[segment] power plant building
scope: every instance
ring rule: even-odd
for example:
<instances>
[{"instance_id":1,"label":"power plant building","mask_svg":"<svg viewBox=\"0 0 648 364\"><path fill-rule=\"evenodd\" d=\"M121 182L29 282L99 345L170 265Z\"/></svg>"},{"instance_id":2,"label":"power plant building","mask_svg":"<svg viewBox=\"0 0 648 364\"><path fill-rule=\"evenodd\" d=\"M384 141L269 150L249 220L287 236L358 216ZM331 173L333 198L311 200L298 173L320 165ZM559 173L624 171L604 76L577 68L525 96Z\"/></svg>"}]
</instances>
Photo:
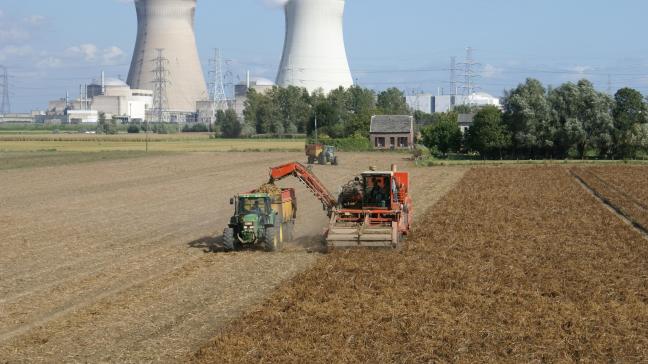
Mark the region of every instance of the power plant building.
<instances>
[{"instance_id":1,"label":"power plant building","mask_svg":"<svg viewBox=\"0 0 648 364\"><path fill-rule=\"evenodd\" d=\"M285 4L286 30L284 49L276 83L281 87L291 86L304 87L310 92L321 89L326 93L341 86L347 88L353 85L353 80L348 63L344 40L343 25L343 19L345 0L290 0Z\"/></svg>"},{"instance_id":2,"label":"power plant building","mask_svg":"<svg viewBox=\"0 0 648 364\"><path fill-rule=\"evenodd\" d=\"M134 51L127 83L134 89L154 90L156 99L160 101L162 109L171 114L176 113L195 113L197 101L207 99L207 89L197 49L194 28L194 22L196 7L196 0L135 0L138 25L137 38Z\"/></svg>"},{"instance_id":3,"label":"power plant building","mask_svg":"<svg viewBox=\"0 0 648 364\"><path fill-rule=\"evenodd\" d=\"M406 96L406 101L409 107L414 111L421 111L427 113L440 113L452 111L457 106L461 105L484 106L488 106L489 105L501 108L501 104L500 99L484 92L480 92L478 93L474 93L468 96L462 95L445 95L421 94Z\"/></svg>"}]
</instances>

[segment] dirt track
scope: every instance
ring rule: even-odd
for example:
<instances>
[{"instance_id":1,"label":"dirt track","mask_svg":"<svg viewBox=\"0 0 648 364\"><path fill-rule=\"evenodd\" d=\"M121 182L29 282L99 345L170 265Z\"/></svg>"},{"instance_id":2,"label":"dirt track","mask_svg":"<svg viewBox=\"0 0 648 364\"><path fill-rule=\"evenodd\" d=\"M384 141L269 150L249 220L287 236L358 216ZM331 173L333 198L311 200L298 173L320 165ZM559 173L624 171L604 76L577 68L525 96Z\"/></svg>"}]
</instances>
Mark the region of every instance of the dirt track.
<instances>
[{"instance_id":1,"label":"dirt track","mask_svg":"<svg viewBox=\"0 0 648 364\"><path fill-rule=\"evenodd\" d=\"M320 204L295 181L288 181L283 185L297 187L300 204L296 241L279 255L251 251L232 254L205 253L207 246L215 243L230 214L229 197L239 191L254 188L266 180L267 167L302 158L300 153L211 153L148 158L0 172L0 362L41 361L100 361L121 362L170 361L193 351L215 334L219 327L265 297L282 281L311 266L319 255L304 248L314 246L327 221ZM400 155L380 154L344 154L341 167L313 167L331 191L370 164L386 169L392 161L408 168ZM435 201L462 177L463 169L412 169L418 211Z\"/></svg>"}]
</instances>

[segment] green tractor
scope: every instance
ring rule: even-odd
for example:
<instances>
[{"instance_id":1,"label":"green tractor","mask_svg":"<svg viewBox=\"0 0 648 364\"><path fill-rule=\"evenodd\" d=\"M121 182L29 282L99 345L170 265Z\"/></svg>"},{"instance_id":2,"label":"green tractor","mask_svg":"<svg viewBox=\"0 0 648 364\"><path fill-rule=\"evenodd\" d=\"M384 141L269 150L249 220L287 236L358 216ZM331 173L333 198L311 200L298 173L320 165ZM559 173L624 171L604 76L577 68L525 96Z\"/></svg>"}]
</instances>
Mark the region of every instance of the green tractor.
<instances>
[{"instance_id":1,"label":"green tractor","mask_svg":"<svg viewBox=\"0 0 648 364\"><path fill-rule=\"evenodd\" d=\"M296 214L295 201L295 191L291 189L285 189L277 194L259 193L255 192L238 195L229 201L235 208L235 212L223 234L223 244L226 251L233 251L245 246L252 246L261 245L268 251L274 252L281 250L283 242L291 239Z\"/></svg>"}]
</instances>

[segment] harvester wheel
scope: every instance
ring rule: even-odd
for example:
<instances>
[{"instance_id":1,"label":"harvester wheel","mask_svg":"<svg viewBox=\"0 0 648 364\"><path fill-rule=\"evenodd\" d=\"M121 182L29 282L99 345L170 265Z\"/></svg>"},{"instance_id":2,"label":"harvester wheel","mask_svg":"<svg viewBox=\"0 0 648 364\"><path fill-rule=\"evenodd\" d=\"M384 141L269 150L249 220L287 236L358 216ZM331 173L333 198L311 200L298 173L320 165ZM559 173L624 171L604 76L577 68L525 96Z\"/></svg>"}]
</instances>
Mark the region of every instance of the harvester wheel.
<instances>
[{"instance_id":1,"label":"harvester wheel","mask_svg":"<svg viewBox=\"0 0 648 364\"><path fill-rule=\"evenodd\" d=\"M230 252L235 250L235 243L234 230L231 228L227 228L224 230L223 237L223 242L224 250Z\"/></svg>"},{"instance_id":2,"label":"harvester wheel","mask_svg":"<svg viewBox=\"0 0 648 364\"><path fill-rule=\"evenodd\" d=\"M336 157L333 157L332 164L333 165L337 166L339 163L337 155Z\"/></svg>"},{"instance_id":3,"label":"harvester wheel","mask_svg":"<svg viewBox=\"0 0 648 364\"><path fill-rule=\"evenodd\" d=\"M277 236L277 231L275 227L269 227L265 229L264 238L264 245L267 251L271 252L275 252L280 250L280 239L278 235Z\"/></svg>"}]
</instances>

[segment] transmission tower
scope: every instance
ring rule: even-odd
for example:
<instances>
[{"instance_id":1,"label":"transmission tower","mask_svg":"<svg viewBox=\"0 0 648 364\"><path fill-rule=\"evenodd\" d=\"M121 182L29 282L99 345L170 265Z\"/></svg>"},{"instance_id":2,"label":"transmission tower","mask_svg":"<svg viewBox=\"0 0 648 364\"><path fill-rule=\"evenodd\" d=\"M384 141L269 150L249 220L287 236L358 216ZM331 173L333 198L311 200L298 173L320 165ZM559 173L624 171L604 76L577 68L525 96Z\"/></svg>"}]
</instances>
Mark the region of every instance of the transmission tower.
<instances>
[{"instance_id":1,"label":"transmission tower","mask_svg":"<svg viewBox=\"0 0 648 364\"><path fill-rule=\"evenodd\" d=\"M456 72L460 70L457 66L456 57L452 56L450 60L450 95L452 96L456 96L458 92L458 83L456 75Z\"/></svg>"},{"instance_id":2,"label":"transmission tower","mask_svg":"<svg viewBox=\"0 0 648 364\"><path fill-rule=\"evenodd\" d=\"M9 95L9 80L8 71L6 67L0 65L0 70L1 72L0 77L2 96L0 106L0 114L4 115L10 113L11 109Z\"/></svg>"},{"instance_id":3,"label":"transmission tower","mask_svg":"<svg viewBox=\"0 0 648 364\"><path fill-rule=\"evenodd\" d=\"M464 102L465 103L471 106L472 102L472 96L479 88L475 81L480 76L477 69L481 64L475 61L473 55L473 48L467 46L466 51L466 57L465 61L461 64L464 70L464 80L462 86L462 92L465 97Z\"/></svg>"},{"instance_id":4,"label":"transmission tower","mask_svg":"<svg viewBox=\"0 0 648 364\"><path fill-rule=\"evenodd\" d=\"M157 57L151 61L154 65L153 69L154 77L152 82L154 91L153 110L157 116L157 121L161 124L164 120L164 114L166 113L167 103L167 86L171 83L168 81L169 73L167 67L169 60L164 57L164 49L160 48L156 49Z\"/></svg>"},{"instance_id":5,"label":"transmission tower","mask_svg":"<svg viewBox=\"0 0 648 364\"><path fill-rule=\"evenodd\" d=\"M210 59L210 63L211 69L209 73L211 82L209 83L210 91L210 100L214 108L221 107L226 104L227 100L227 96L225 92L224 81L223 76L224 76L222 67L223 63L221 55L220 49L216 48L214 51L214 57Z\"/></svg>"}]
</instances>

